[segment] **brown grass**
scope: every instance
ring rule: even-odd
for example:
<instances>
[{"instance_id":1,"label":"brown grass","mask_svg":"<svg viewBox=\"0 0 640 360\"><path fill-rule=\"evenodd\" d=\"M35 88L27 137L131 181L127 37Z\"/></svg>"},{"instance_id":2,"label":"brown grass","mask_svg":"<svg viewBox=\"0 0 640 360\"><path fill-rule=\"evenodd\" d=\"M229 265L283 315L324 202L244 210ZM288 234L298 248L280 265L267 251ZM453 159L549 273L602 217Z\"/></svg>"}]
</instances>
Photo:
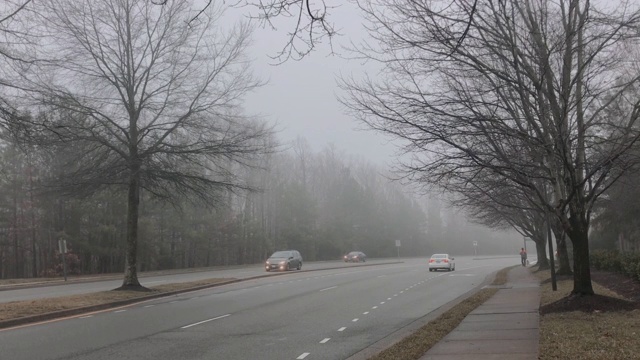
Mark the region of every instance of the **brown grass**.
<instances>
[{"instance_id":1,"label":"brown grass","mask_svg":"<svg viewBox=\"0 0 640 360\"><path fill-rule=\"evenodd\" d=\"M369 359L376 360L418 359L424 355L427 351L458 326L467 315L494 295L499 290L496 288L485 288L474 294L419 329L419 330L378 354ZM492 285L504 285L507 280L507 273L513 267L509 267L501 270L497 273ZM439 326L433 326L436 322Z\"/></svg>"},{"instance_id":2,"label":"brown grass","mask_svg":"<svg viewBox=\"0 0 640 360\"><path fill-rule=\"evenodd\" d=\"M190 282L159 285L151 288L151 292L127 291L106 291L80 295L76 295L53 298L42 299L4 303L0 303L0 321L14 319L58 311L110 303L116 301L126 300L140 298L153 294L160 294L180 290L195 288L200 286L211 285L222 282L231 280L233 279L216 278Z\"/></svg>"},{"instance_id":3,"label":"brown grass","mask_svg":"<svg viewBox=\"0 0 640 360\"><path fill-rule=\"evenodd\" d=\"M591 312L576 311L545 314L540 317L540 332L539 359L574 359L578 360L615 359L630 359L637 358L640 353L640 343L637 339L640 334L640 310L633 311ZM569 278L561 278L557 280L558 291L552 291L550 282L547 282L550 276L548 272L535 273L543 284L541 288L541 306L553 303L569 295L573 287L573 280ZM618 298L622 297L598 284L592 283L596 294Z\"/></svg>"}]
</instances>

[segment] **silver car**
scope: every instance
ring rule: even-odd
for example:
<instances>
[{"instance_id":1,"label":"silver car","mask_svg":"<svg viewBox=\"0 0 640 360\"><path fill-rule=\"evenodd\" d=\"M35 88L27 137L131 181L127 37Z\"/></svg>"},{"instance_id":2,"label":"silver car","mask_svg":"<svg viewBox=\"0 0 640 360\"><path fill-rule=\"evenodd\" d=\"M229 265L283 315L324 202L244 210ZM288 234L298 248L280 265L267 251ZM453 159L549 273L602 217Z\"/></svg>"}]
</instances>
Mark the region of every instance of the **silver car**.
<instances>
[{"instance_id":1,"label":"silver car","mask_svg":"<svg viewBox=\"0 0 640 360\"><path fill-rule=\"evenodd\" d=\"M301 270L302 265L302 256L298 251L294 250L287 250L283 251L277 251L268 258L265 263L265 270L268 271L274 270L287 271L293 269Z\"/></svg>"},{"instance_id":2,"label":"silver car","mask_svg":"<svg viewBox=\"0 0 640 360\"><path fill-rule=\"evenodd\" d=\"M439 269L444 269L450 271L455 271L455 258L450 256L449 254L435 254L430 257L429 263L429 271L435 271Z\"/></svg>"}]
</instances>

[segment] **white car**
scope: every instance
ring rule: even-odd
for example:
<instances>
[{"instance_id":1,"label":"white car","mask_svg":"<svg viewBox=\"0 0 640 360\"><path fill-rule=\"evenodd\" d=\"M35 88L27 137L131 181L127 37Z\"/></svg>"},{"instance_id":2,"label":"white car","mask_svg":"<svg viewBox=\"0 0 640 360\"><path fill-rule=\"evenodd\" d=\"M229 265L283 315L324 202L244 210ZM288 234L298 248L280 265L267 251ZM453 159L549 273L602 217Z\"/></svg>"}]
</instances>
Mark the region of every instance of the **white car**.
<instances>
[{"instance_id":1,"label":"white car","mask_svg":"<svg viewBox=\"0 0 640 360\"><path fill-rule=\"evenodd\" d=\"M455 258L450 256L449 254L435 254L430 257L429 263L429 271L435 271L439 269L444 269L450 271L455 271Z\"/></svg>"}]
</instances>

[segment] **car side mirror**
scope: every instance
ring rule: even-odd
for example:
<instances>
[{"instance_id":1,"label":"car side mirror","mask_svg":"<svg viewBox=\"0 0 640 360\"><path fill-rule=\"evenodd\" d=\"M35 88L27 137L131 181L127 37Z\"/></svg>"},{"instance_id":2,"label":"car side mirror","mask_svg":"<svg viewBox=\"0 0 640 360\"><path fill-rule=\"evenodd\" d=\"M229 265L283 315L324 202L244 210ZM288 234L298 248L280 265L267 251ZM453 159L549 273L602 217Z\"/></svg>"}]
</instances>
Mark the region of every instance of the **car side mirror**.
<instances>
[{"instance_id":1,"label":"car side mirror","mask_svg":"<svg viewBox=\"0 0 640 360\"><path fill-rule=\"evenodd\" d=\"M455 260L454 256L453 258L452 256L451 260Z\"/></svg>"},{"instance_id":2,"label":"car side mirror","mask_svg":"<svg viewBox=\"0 0 640 360\"><path fill-rule=\"evenodd\" d=\"M288 260L291 260L295 258L292 256L288 258L290 259Z\"/></svg>"}]
</instances>

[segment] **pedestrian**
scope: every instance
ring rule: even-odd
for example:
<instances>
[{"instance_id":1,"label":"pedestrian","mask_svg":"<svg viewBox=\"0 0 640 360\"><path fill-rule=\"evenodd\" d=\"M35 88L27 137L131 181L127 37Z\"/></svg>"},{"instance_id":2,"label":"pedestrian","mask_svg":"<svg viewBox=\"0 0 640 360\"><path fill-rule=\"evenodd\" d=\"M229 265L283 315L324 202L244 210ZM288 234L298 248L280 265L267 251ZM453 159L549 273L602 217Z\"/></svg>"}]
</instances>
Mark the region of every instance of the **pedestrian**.
<instances>
[{"instance_id":1,"label":"pedestrian","mask_svg":"<svg viewBox=\"0 0 640 360\"><path fill-rule=\"evenodd\" d=\"M527 253L525 249L523 248L521 248L520 254L521 258L521 262L522 266L526 266L527 258Z\"/></svg>"}]
</instances>

